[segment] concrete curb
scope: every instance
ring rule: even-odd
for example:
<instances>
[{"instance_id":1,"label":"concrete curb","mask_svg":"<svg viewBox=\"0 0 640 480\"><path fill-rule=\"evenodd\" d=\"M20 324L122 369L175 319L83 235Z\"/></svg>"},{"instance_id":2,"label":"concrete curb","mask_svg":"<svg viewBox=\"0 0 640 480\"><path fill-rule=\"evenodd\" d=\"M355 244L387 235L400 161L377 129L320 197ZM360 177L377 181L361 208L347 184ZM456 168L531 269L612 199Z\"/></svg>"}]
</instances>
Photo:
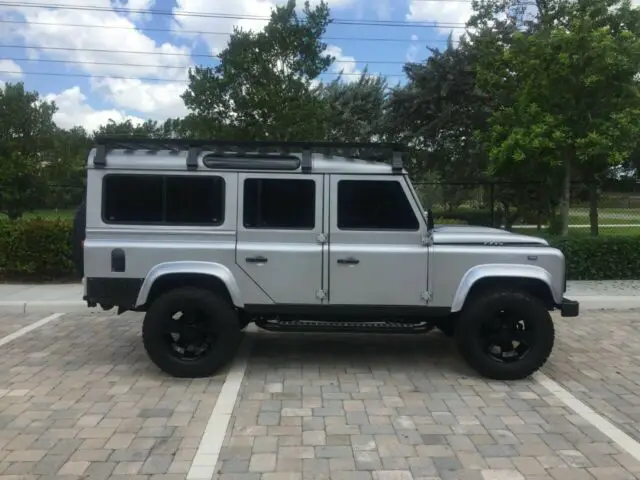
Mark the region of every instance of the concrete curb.
<instances>
[{"instance_id":1,"label":"concrete curb","mask_svg":"<svg viewBox=\"0 0 640 480\"><path fill-rule=\"evenodd\" d=\"M622 311L627 310L640 309L640 297L634 296L570 296L568 297L579 302L581 311L606 310Z\"/></svg>"},{"instance_id":2,"label":"concrete curb","mask_svg":"<svg viewBox=\"0 0 640 480\"><path fill-rule=\"evenodd\" d=\"M54 300L52 301L0 301L0 313L21 314L62 312L67 313L84 313L88 314L106 312L99 307L89 308L85 302L80 300L62 300L58 301ZM640 309L640 297L632 296L570 296L571 299L580 302L580 311L607 310L622 311L627 310Z\"/></svg>"},{"instance_id":3,"label":"concrete curb","mask_svg":"<svg viewBox=\"0 0 640 480\"><path fill-rule=\"evenodd\" d=\"M68 313L96 313L104 311L100 308L89 308L85 301L67 301L63 300L61 301L0 301L0 313L26 314L37 313L61 312Z\"/></svg>"}]
</instances>

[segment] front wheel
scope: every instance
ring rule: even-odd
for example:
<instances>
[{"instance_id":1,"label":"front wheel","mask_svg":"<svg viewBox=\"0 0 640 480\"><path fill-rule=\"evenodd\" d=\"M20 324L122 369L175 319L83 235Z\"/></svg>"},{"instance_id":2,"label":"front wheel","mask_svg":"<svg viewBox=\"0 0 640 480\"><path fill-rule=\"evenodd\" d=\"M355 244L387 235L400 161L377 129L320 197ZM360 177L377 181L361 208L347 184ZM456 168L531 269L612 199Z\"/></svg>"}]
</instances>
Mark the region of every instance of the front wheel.
<instances>
[{"instance_id":1,"label":"front wheel","mask_svg":"<svg viewBox=\"0 0 640 480\"><path fill-rule=\"evenodd\" d=\"M455 333L456 342L462 355L470 366L483 376L497 380L518 380L528 377L544 365L551 353L555 338L554 324L550 314L542 302L535 297L525 292L515 291L492 291L471 299L460 315Z\"/></svg>"},{"instance_id":2,"label":"front wheel","mask_svg":"<svg viewBox=\"0 0 640 480\"><path fill-rule=\"evenodd\" d=\"M149 357L155 365L173 377L194 378L211 376L228 363L234 357L242 335L238 322L237 313L232 305L223 298L208 290L191 287L185 287L169 291L154 301L145 316L142 331L143 343Z\"/></svg>"}]
</instances>

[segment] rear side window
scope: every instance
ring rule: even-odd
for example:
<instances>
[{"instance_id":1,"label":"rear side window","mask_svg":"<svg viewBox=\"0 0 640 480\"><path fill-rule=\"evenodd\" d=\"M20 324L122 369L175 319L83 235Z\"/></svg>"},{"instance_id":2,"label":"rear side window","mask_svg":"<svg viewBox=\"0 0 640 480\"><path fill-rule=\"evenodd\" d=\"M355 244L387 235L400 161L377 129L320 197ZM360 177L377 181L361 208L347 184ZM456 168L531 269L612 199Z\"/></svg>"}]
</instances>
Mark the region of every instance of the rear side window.
<instances>
[{"instance_id":1,"label":"rear side window","mask_svg":"<svg viewBox=\"0 0 640 480\"><path fill-rule=\"evenodd\" d=\"M419 229L419 222L405 193L400 183L396 181L380 180L340 180L338 184L338 211L337 218L338 228L344 230L384 230L415 231Z\"/></svg>"},{"instance_id":2,"label":"rear side window","mask_svg":"<svg viewBox=\"0 0 640 480\"><path fill-rule=\"evenodd\" d=\"M216 176L169 176L147 175L109 175L104 178L103 189L103 219L107 223L186 225L218 226L224 222L225 194L225 184L223 178Z\"/></svg>"},{"instance_id":3,"label":"rear side window","mask_svg":"<svg viewBox=\"0 0 640 480\"><path fill-rule=\"evenodd\" d=\"M316 186L314 180L304 179L257 179L251 178L244 181L243 214L243 224L245 228L260 229L307 229L312 230L315 226L315 204Z\"/></svg>"}]
</instances>

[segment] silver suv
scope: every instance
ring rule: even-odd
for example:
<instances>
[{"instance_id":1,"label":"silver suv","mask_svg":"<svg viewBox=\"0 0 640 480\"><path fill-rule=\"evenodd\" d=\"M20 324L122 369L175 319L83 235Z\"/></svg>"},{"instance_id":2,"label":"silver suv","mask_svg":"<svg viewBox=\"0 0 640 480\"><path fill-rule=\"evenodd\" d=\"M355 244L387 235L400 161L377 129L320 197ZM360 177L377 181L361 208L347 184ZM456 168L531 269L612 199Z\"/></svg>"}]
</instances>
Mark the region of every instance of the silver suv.
<instances>
[{"instance_id":1,"label":"silver suv","mask_svg":"<svg viewBox=\"0 0 640 480\"><path fill-rule=\"evenodd\" d=\"M74 241L75 263L85 282L85 299L90 307L146 312L142 329L143 342L150 359L163 371L178 377L211 376L231 359L249 322L269 331L325 331L395 333L424 333L436 328L453 338L468 364L483 376L505 380L524 378L540 368L551 354L555 335L551 312L557 308L564 317L578 316L579 304L564 298L566 273L564 254L541 239L495 229L464 226L434 226L431 211L425 212L402 164L402 150L397 145L204 141L160 139L104 138L89 152L86 199L76 214Z\"/></svg>"}]
</instances>

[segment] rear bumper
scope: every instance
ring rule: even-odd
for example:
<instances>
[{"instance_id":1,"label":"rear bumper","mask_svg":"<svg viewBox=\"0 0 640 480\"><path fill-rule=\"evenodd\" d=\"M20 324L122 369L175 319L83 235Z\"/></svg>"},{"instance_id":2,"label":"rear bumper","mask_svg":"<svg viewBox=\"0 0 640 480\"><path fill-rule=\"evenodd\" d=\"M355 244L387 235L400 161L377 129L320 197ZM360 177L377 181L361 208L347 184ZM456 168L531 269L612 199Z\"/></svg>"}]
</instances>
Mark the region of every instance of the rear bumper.
<instances>
[{"instance_id":1,"label":"rear bumper","mask_svg":"<svg viewBox=\"0 0 640 480\"><path fill-rule=\"evenodd\" d=\"M579 316L580 307L579 302L566 298L562 298L562 302L559 306L560 311L562 317L575 317Z\"/></svg>"}]
</instances>

